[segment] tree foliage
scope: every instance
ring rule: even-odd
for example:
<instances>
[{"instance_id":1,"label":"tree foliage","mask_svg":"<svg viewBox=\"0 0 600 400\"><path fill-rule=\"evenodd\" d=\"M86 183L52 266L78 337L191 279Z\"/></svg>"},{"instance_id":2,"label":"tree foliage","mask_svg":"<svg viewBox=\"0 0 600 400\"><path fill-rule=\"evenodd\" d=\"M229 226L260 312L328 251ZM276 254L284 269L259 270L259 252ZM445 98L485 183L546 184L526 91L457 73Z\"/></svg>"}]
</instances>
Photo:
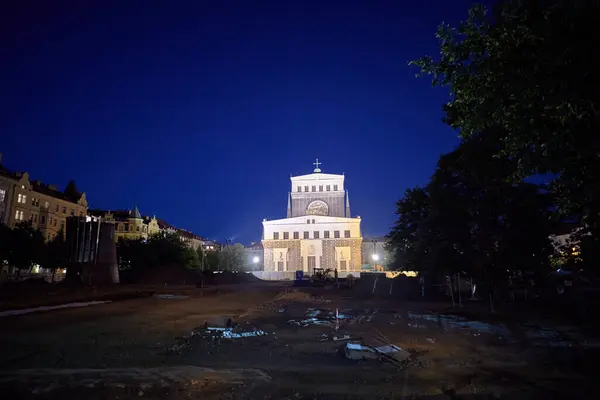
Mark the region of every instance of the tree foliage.
<instances>
[{"instance_id":1,"label":"tree foliage","mask_svg":"<svg viewBox=\"0 0 600 400\"><path fill-rule=\"evenodd\" d=\"M441 157L434 174L426 187L411 189L397 203L397 222L388 236L388 245L394 255L396 268L412 270L436 274L467 273L491 289L506 277L508 271L531 271L543 273L549 269L549 253L553 250L549 240L552 224L548 192L536 185L513 180L514 164L508 157L493 157L494 147L489 135L482 135L465 139L457 149Z\"/></svg>"},{"instance_id":2,"label":"tree foliage","mask_svg":"<svg viewBox=\"0 0 600 400\"><path fill-rule=\"evenodd\" d=\"M440 26L437 33L440 44L441 58L424 57L411 64L419 66L422 74L432 75L433 84L449 88L451 99L444 107L445 120L449 125L459 130L462 139L493 132L497 146L495 155L511 157L517 167L513 173L520 178L535 174L552 174L554 179L550 188L563 215L578 215L590 230L600 233L600 137L597 133L600 127L600 78L597 73L600 66L600 59L590 56L591 52L600 45L600 32L593 28L600 23L600 3L589 1L535 1L514 0L499 2L491 14L482 6L474 6L469 12L467 20L454 27L445 24Z\"/></svg>"},{"instance_id":3,"label":"tree foliage","mask_svg":"<svg viewBox=\"0 0 600 400\"><path fill-rule=\"evenodd\" d=\"M236 242L235 244L228 246L223 247L223 248L219 254L219 269L226 271L239 271L243 269L244 265L245 249L243 245Z\"/></svg>"},{"instance_id":4,"label":"tree foliage","mask_svg":"<svg viewBox=\"0 0 600 400\"><path fill-rule=\"evenodd\" d=\"M176 234L158 234L152 236L147 240L138 239L132 240L121 239L117 244L117 252L119 268L123 270L135 270L160 266L178 265L190 268L199 268L199 263L196 251L190 248L183 242L179 238Z\"/></svg>"}]
</instances>

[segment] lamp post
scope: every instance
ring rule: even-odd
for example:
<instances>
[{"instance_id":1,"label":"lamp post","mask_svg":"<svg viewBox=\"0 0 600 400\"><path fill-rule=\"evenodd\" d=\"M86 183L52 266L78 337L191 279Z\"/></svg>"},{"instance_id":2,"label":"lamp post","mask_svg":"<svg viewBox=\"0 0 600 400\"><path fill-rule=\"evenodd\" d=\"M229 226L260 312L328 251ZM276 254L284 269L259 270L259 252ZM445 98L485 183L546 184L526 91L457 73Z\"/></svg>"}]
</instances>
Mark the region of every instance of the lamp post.
<instances>
[{"instance_id":1,"label":"lamp post","mask_svg":"<svg viewBox=\"0 0 600 400\"><path fill-rule=\"evenodd\" d=\"M374 271L376 268L376 264L379 259L379 255L377 254L372 254L372 258L373 262L372 265Z\"/></svg>"},{"instance_id":2,"label":"lamp post","mask_svg":"<svg viewBox=\"0 0 600 400\"><path fill-rule=\"evenodd\" d=\"M252 260L252 261L254 265L254 270L257 270L258 264L260 260L261 259L257 256L254 256Z\"/></svg>"}]
</instances>

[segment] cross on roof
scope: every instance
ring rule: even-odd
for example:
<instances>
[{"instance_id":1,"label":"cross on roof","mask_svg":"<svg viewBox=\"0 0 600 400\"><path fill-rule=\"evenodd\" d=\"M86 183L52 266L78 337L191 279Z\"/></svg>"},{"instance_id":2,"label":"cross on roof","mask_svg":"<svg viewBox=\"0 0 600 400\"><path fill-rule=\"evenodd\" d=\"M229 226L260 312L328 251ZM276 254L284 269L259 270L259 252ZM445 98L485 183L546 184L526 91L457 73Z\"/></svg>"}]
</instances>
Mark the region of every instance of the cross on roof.
<instances>
[{"instance_id":1,"label":"cross on roof","mask_svg":"<svg viewBox=\"0 0 600 400\"><path fill-rule=\"evenodd\" d=\"M315 163L312 164L316 166L315 167L314 172L321 172L320 168L319 167L322 163L319 162L318 158L317 158Z\"/></svg>"}]
</instances>

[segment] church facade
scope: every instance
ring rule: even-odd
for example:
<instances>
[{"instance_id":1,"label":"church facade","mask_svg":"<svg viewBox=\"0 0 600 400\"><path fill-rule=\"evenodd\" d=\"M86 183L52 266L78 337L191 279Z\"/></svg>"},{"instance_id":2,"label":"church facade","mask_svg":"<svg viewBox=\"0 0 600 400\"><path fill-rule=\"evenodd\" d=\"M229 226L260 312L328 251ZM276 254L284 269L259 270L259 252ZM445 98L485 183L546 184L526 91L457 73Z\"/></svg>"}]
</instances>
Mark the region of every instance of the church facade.
<instances>
[{"instance_id":1,"label":"church facade","mask_svg":"<svg viewBox=\"0 0 600 400\"><path fill-rule=\"evenodd\" d=\"M362 258L361 253L362 236L360 226L361 218L351 216L348 192L344 186L344 175L328 174L322 173L317 159L313 173L299 176L291 177L291 190L288 194L287 218L275 220L263 220L264 271L293 271L302 270L311 275L315 268L336 269L340 272L360 271Z\"/></svg>"}]
</instances>

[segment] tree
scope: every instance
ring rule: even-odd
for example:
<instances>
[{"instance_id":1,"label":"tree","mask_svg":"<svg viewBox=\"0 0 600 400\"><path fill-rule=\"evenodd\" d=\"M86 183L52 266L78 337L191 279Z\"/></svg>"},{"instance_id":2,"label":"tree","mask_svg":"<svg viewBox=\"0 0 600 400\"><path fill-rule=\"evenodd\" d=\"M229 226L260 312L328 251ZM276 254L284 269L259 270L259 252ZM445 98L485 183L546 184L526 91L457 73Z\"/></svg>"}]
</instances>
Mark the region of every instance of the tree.
<instances>
[{"instance_id":1,"label":"tree","mask_svg":"<svg viewBox=\"0 0 600 400\"><path fill-rule=\"evenodd\" d=\"M8 249L7 259L9 266L13 267L18 269L18 273L24 269L30 269L34 264L38 264L43 261L45 246L44 238L40 231L32 228L31 223L27 222L23 222L18 224L12 229L8 235L8 241L7 245Z\"/></svg>"},{"instance_id":2,"label":"tree","mask_svg":"<svg viewBox=\"0 0 600 400\"><path fill-rule=\"evenodd\" d=\"M219 254L219 267L221 270L232 271L239 271L243 269L244 265L245 250L244 246L238 243L228 246L224 247Z\"/></svg>"},{"instance_id":3,"label":"tree","mask_svg":"<svg viewBox=\"0 0 600 400\"><path fill-rule=\"evenodd\" d=\"M52 283L54 281L56 270L61 267L65 268L68 262L68 250L62 229L53 239L46 243L44 254L44 257L41 263L43 267L52 270Z\"/></svg>"},{"instance_id":4,"label":"tree","mask_svg":"<svg viewBox=\"0 0 600 400\"><path fill-rule=\"evenodd\" d=\"M600 91L596 90L600 82L597 72L600 67L600 59L588 57L590 49L600 46L600 32L592 28L600 22L599 6L597 2L583 1L542 1L500 1L491 15L483 6L474 6L469 12L468 19L457 26L441 25L436 33L440 43L441 57L438 61L426 56L411 63L420 67L421 73L433 76L433 84L447 87L451 95L451 101L444 106L445 120L450 126L459 129L461 137L466 138L495 130L497 145L496 154L509 156L517 166L515 173L519 178L535 174L552 174L554 178L550 188L562 214L580 216L587 229L600 233L600 137L597 133L600 127Z\"/></svg>"}]
</instances>

